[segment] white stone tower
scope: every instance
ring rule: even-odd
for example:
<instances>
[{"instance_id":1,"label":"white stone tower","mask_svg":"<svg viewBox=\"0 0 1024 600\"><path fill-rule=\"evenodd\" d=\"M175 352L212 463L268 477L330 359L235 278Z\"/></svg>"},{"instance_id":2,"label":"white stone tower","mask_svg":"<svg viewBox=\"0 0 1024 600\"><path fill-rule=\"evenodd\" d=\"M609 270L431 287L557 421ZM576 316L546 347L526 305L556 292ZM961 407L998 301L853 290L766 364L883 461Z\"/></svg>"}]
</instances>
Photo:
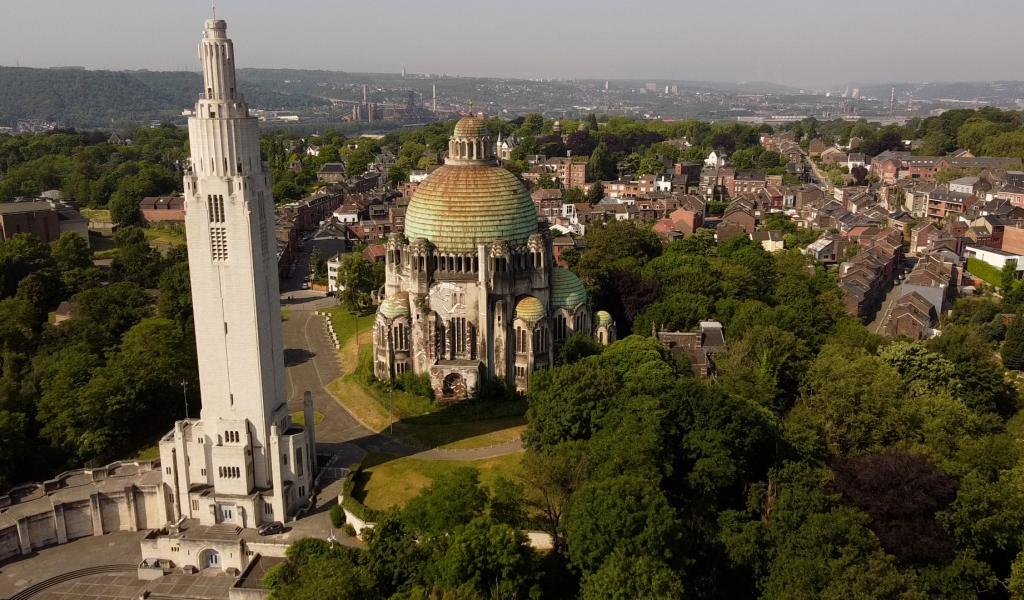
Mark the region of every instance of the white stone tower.
<instances>
[{"instance_id":1,"label":"white stone tower","mask_svg":"<svg viewBox=\"0 0 1024 600\"><path fill-rule=\"evenodd\" d=\"M313 431L291 424L288 412L282 338L273 203L268 169L261 160L257 118L250 115L236 84L234 49L223 20L207 19L199 50L204 76L204 92L189 123L191 166L184 178L186 228L202 402L201 419L180 421L160 445L165 478L177 518L198 518L203 525L226 522L246 527L287 518L313 494L315 443ZM313 424L311 401L307 397L304 422Z\"/></svg>"}]
</instances>

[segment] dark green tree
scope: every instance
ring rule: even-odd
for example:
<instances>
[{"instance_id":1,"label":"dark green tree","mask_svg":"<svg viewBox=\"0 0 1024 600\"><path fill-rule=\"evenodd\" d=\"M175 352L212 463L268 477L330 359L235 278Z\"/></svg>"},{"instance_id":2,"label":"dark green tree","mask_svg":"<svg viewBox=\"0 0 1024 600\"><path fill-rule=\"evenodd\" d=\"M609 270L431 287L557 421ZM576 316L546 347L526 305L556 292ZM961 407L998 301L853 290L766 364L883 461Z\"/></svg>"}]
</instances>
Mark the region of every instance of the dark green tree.
<instances>
[{"instance_id":1,"label":"dark green tree","mask_svg":"<svg viewBox=\"0 0 1024 600\"><path fill-rule=\"evenodd\" d=\"M584 579L580 596L581 600L632 600L642 598L648 600L674 600L685 597L683 586L678 574L658 559L643 555L633 556L617 550L603 564L598 570Z\"/></svg>"},{"instance_id":2,"label":"dark green tree","mask_svg":"<svg viewBox=\"0 0 1024 600\"><path fill-rule=\"evenodd\" d=\"M1024 319L1019 313L1007 329L1004 341L1001 350L1002 362L1007 369L1018 370L1024 369Z\"/></svg>"},{"instance_id":3,"label":"dark green tree","mask_svg":"<svg viewBox=\"0 0 1024 600\"><path fill-rule=\"evenodd\" d=\"M487 494L479 485L479 472L474 468L463 467L438 477L418 496L408 503L403 512L403 519L414 531L423 536L439 536L451 531L458 523L466 523L475 517L483 514L487 501Z\"/></svg>"},{"instance_id":4,"label":"dark green tree","mask_svg":"<svg viewBox=\"0 0 1024 600\"><path fill-rule=\"evenodd\" d=\"M527 597L536 571L536 558L527 543L525 534L509 525L498 523L487 517L477 517L464 526L458 527L446 544L445 551L437 566L441 582L449 589L470 585L482 597L501 595L508 597Z\"/></svg>"},{"instance_id":5,"label":"dark green tree","mask_svg":"<svg viewBox=\"0 0 1024 600\"><path fill-rule=\"evenodd\" d=\"M616 162L604 141L601 141L591 154L588 163L588 176L595 181L608 180L617 178Z\"/></svg>"},{"instance_id":6,"label":"dark green tree","mask_svg":"<svg viewBox=\"0 0 1024 600\"><path fill-rule=\"evenodd\" d=\"M631 476L622 476L586 484L574 495L571 507L566 517L565 529L568 541L568 553L572 562L586 574L595 572L617 550L631 556L647 556L662 560L672 560L676 555L681 538L681 524L672 507L657 485L648 480Z\"/></svg>"}]
</instances>

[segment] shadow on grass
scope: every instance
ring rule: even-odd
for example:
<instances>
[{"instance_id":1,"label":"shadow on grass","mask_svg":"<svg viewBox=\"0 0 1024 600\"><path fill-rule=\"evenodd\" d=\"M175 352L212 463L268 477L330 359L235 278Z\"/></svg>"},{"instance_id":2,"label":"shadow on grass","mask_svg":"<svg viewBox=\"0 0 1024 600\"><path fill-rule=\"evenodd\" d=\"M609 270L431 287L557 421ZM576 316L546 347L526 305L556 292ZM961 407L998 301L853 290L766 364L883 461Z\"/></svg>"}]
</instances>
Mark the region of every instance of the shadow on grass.
<instances>
[{"instance_id":1,"label":"shadow on grass","mask_svg":"<svg viewBox=\"0 0 1024 600\"><path fill-rule=\"evenodd\" d=\"M364 462L362 466L367 468L467 439L486 435L525 424L525 413L527 405L525 398L469 401L447 406L430 413L401 419L395 422L392 433L391 428L348 442L361 448L371 456L370 462ZM461 448L469 456L464 460L474 460L473 451L485 448Z\"/></svg>"}]
</instances>

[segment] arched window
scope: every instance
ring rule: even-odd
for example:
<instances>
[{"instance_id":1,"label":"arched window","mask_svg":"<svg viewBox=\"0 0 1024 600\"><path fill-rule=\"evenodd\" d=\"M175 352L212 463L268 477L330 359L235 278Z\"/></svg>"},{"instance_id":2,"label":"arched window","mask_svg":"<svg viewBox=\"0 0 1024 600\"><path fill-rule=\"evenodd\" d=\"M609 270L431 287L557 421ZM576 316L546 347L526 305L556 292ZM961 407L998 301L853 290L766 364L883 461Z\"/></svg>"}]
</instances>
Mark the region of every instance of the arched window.
<instances>
[{"instance_id":1,"label":"arched window","mask_svg":"<svg viewBox=\"0 0 1024 600\"><path fill-rule=\"evenodd\" d=\"M409 332L408 328L405 324L400 322L393 327L394 345L396 351L408 351L409 348L408 337Z\"/></svg>"}]
</instances>

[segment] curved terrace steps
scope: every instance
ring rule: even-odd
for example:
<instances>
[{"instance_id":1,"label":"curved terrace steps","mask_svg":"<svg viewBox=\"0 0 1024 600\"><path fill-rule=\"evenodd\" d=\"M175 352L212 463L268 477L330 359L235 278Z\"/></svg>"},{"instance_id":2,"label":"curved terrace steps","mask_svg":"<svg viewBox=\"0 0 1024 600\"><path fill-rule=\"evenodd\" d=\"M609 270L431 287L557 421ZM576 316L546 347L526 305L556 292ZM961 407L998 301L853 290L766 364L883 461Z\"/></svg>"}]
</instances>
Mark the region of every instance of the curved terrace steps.
<instances>
[{"instance_id":1,"label":"curved terrace steps","mask_svg":"<svg viewBox=\"0 0 1024 600\"><path fill-rule=\"evenodd\" d=\"M48 589L63 583L87 576L93 575L115 573L135 573L137 569L137 564L121 564L103 565L81 569L58 575L30 586L12 596L7 600L27 600Z\"/></svg>"}]
</instances>

